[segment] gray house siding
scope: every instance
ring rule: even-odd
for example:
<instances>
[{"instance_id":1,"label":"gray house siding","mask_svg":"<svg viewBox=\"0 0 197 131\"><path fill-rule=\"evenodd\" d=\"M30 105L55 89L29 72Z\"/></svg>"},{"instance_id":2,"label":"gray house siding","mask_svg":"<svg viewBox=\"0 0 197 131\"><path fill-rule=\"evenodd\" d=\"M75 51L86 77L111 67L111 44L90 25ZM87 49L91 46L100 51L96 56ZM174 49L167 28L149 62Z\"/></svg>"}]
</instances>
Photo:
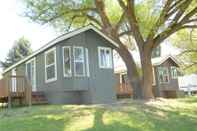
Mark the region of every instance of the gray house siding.
<instances>
[{"instance_id":1,"label":"gray house siding","mask_svg":"<svg viewBox=\"0 0 197 131\"><path fill-rule=\"evenodd\" d=\"M156 86L156 92L157 94L155 95L160 96L164 96L164 92L167 91L177 92L179 88L178 81L178 79L173 79L171 75L171 66L178 66L175 62L170 59L168 59L168 60L161 64L162 65L156 66L155 67ZM158 72L158 67L166 67L168 68L169 78L169 82L167 83L160 83L159 80L158 74L159 70Z\"/></svg>"},{"instance_id":2,"label":"gray house siding","mask_svg":"<svg viewBox=\"0 0 197 131\"><path fill-rule=\"evenodd\" d=\"M114 86L115 80L114 76L113 69L103 69L99 68L98 57L98 47L101 46L107 47L114 48L108 41L93 31L88 29L88 31L81 33L70 38L62 41L58 43L54 46L48 49L55 47L56 48L57 80L49 83L45 83L45 52L41 52L40 54L36 55L36 85L37 91L43 91L45 94L49 102L55 104L66 103L70 104L73 103L78 104L105 103L110 102L114 102L116 97L115 92ZM88 49L89 55L89 67L90 77L84 76L86 77L78 77L74 76L73 49L74 46L81 46ZM71 46L71 52L72 64L71 62L72 77L63 77L63 53L62 51L64 46ZM25 75L25 62L17 66L17 75ZM85 70L86 73L86 67ZM45 50L46 51L49 49ZM10 72L10 71L5 74Z\"/></svg>"}]
</instances>

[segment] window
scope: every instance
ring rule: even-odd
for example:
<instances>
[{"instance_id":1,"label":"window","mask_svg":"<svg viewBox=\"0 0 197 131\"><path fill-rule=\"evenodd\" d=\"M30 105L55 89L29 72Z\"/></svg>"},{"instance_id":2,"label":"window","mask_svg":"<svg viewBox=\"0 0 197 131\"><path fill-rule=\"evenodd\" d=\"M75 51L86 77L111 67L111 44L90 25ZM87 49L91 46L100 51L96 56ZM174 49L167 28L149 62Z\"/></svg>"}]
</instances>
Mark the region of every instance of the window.
<instances>
[{"instance_id":1,"label":"window","mask_svg":"<svg viewBox=\"0 0 197 131\"><path fill-rule=\"evenodd\" d=\"M71 50L70 46L66 46L64 47L63 48L63 71L64 77L71 77L72 76L71 65Z\"/></svg>"},{"instance_id":2,"label":"window","mask_svg":"<svg viewBox=\"0 0 197 131\"><path fill-rule=\"evenodd\" d=\"M120 74L120 83L122 84L126 84L127 79L128 81L127 74L123 73L125 74Z\"/></svg>"},{"instance_id":3,"label":"window","mask_svg":"<svg viewBox=\"0 0 197 131\"><path fill-rule=\"evenodd\" d=\"M26 76L31 83L32 87L32 91L36 91L36 59L35 58L27 62L26 63Z\"/></svg>"},{"instance_id":4,"label":"window","mask_svg":"<svg viewBox=\"0 0 197 131\"><path fill-rule=\"evenodd\" d=\"M177 79L178 75L177 74L177 68L174 66L172 66L171 69L171 75L172 79Z\"/></svg>"},{"instance_id":5,"label":"window","mask_svg":"<svg viewBox=\"0 0 197 131\"><path fill-rule=\"evenodd\" d=\"M87 77L90 77L89 64L89 55L88 50L89 49L85 48L86 62L86 69Z\"/></svg>"},{"instance_id":6,"label":"window","mask_svg":"<svg viewBox=\"0 0 197 131\"><path fill-rule=\"evenodd\" d=\"M152 54L152 58L160 57L161 55L161 46L157 46L157 47L153 49Z\"/></svg>"},{"instance_id":7,"label":"window","mask_svg":"<svg viewBox=\"0 0 197 131\"><path fill-rule=\"evenodd\" d=\"M112 55L111 48L102 47L98 47L98 51L99 61L99 67L102 68L112 68Z\"/></svg>"},{"instance_id":8,"label":"window","mask_svg":"<svg viewBox=\"0 0 197 131\"><path fill-rule=\"evenodd\" d=\"M57 80L57 76L56 61L56 48L53 48L51 49L46 52L45 53L45 82L51 82Z\"/></svg>"},{"instance_id":9,"label":"window","mask_svg":"<svg viewBox=\"0 0 197 131\"><path fill-rule=\"evenodd\" d=\"M156 68L152 67L153 75L153 83L151 84L156 85L155 74L155 69Z\"/></svg>"},{"instance_id":10,"label":"window","mask_svg":"<svg viewBox=\"0 0 197 131\"><path fill-rule=\"evenodd\" d=\"M168 83L169 82L169 78L168 69L167 67L158 67L158 72L159 76L158 74L159 80L159 82L162 83Z\"/></svg>"},{"instance_id":11,"label":"window","mask_svg":"<svg viewBox=\"0 0 197 131\"><path fill-rule=\"evenodd\" d=\"M84 61L85 63L84 56L84 48L82 47L74 47L74 72L75 76L85 76L85 64Z\"/></svg>"}]
</instances>

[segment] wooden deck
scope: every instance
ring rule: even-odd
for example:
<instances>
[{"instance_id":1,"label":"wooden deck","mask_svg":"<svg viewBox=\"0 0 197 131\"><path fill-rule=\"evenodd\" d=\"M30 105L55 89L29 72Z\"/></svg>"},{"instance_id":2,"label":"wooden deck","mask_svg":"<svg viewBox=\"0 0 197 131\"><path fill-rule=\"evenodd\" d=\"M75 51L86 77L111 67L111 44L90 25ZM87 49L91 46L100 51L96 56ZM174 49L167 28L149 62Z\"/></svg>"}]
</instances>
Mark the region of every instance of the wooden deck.
<instances>
[{"instance_id":1,"label":"wooden deck","mask_svg":"<svg viewBox=\"0 0 197 131\"><path fill-rule=\"evenodd\" d=\"M125 83L120 83L122 84L118 84L118 86L116 88L117 98L130 98L132 96L132 92L133 92L131 87L127 84Z\"/></svg>"},{"instance_id":2,"label":"wooden deck","mask_svg":"<svg viewBox=\"0 0 197 131\"><path fill-rule=\"evenodd\" d=\"M10 109L14 101L19 101L19 104L22 104L31 106L31 100L32 94L31 96L32 90L32 88L30 83L26 78L25 76L7 76L0 80L0 102L3 103L8 103L8 106Z\"/></svg>"}]
</instances>

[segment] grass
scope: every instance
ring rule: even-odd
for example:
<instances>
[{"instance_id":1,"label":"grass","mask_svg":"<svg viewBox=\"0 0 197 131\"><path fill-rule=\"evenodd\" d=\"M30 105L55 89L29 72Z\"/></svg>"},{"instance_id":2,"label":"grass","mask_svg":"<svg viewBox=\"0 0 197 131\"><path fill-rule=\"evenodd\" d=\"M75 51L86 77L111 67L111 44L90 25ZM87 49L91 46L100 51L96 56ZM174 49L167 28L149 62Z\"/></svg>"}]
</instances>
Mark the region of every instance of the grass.
<instances>
[{"instance_id":1,"label":"grass","mask_svg":"<svg viewBox=\"0 0 197 131\"><path fill-rule=\"evenodd\" d=\"M1 109L0 114L0 131L129 131L127 130L134 131L197 131L197 97L188 97L190 98L178 99L159 99L155 101L151 101L147 102L129 100L115 104L111 105L96 105L90 106L78 105L58 105L36 106L30 107L16 108L9 110Z\"/></svg>"}]
</instances>

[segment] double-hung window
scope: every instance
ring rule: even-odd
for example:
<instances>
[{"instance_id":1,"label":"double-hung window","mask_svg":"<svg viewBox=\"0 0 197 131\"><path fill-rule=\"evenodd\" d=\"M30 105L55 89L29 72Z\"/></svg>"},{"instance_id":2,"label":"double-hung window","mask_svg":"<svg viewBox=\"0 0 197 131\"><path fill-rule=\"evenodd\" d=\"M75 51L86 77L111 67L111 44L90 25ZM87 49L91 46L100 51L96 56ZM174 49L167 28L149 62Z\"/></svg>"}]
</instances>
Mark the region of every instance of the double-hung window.
<instances>
[{"instance_id":1,"label":"double-hung window","mask_svg":"<svg viewBox=\"0 0 197 131\"><path fill-rule=\"evenodd\" d=\"M71 63L71 47L70 46L66 46L64 47L63 48L63 71L64 77L71 77L72 76Z\"/></svg>"},{"instance_id":2,"label":"double-hung window","mask_svg":"<svg viewBox=\"0 0 197 131\"><path fill-rule=\"evenodd\" d=\"M57 80L57 74L56 59L56 48L53 48L51 49L46 52L45 53L45 82L51 82Z\"/></svg>"},{"instance_id":3,"label":"double-hung window","mask_svg":"<svg viewBox=\"0 0 197 131\"><path fill-rule=\"evenodd\" d=\"M111 48L103 47L98 47L98 51L99 65L100 68L112 68L112 53Z\"/></svg>"},{"instance_id":4,"label":"double-hung window","mask_svg":"<svg viewBox=\"0 0 197 131\"><path fill-rule=\"evenodd\" d=\"M174 66L172 66L171 69L171 75L172 79L177 79L178 75L177 74L177 68Z\"/></svg>"},{"instance_id":5,"label":"double-hung window","mask_svg":"<svg viewBox=\"0 0 197 131\"><path fill-rule=\"evenodd\" d=\"M166 67L158 67L158 72L159 82L162 83L168 83L169 81L169 77L168 68Z\"/></svg>"},{"instance_id":6,"label":"double-hung window","mask_svg":"<svg viewBox=\"0 0 197 131\"><path fill-rule=\"evenodd\" d=\"M73 54L74 56L74 75L77 76L85 76L85 63L84 52L84 48L82 47L75 47L73 48L74 50Z\"/></svg>"}]
</instances>

